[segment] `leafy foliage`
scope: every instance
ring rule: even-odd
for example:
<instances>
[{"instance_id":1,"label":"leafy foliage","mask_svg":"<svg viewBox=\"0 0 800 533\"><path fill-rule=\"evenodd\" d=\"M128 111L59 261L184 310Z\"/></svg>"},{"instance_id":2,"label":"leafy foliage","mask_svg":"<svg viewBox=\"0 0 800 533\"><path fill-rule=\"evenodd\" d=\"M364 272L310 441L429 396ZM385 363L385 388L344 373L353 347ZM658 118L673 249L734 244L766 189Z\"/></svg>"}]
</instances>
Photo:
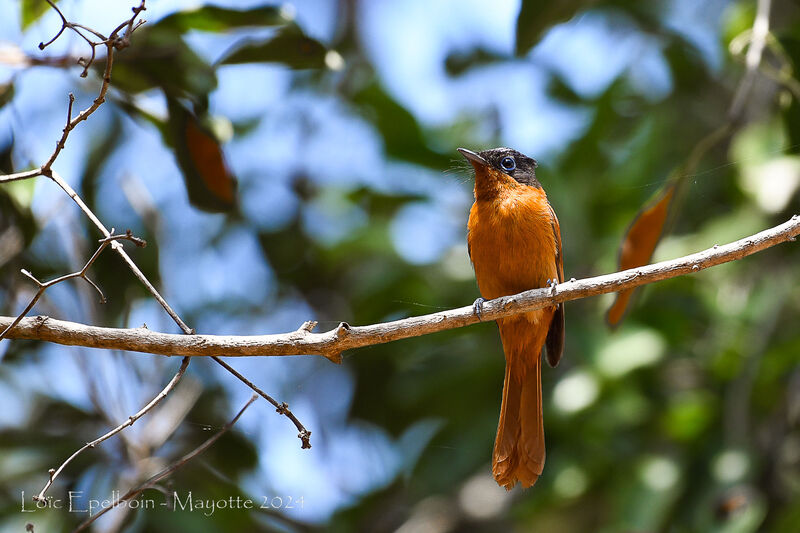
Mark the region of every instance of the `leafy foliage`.
<instances>
[{"instance_id":1,"label":"leafy foliage","mask_svg":"<svg viewBox=\"0 0 800 533\"><path fill-rule=\"evenodd\" d=\"M679 174L683 191L672 200L670 217L638 218L647 256L660 261L757 232L800 211L797 102L798 14L788 1L775 1L765 63L781 74L759 71L745 111L725 140L712 146L689 172L681 171L697 144L728 120L729 104L745 70L725 47L753 25L753 2L524 1L507 25L516 35L489 35L488 13L477 27L460 11L422 21L412 6L393 12L387 3L348 2L330 13L300 7L296 20L272 4L238 10L207 4L149 21L115 58L110 99L67 145L81 155L60 158L56 165L109 226L130 227L150 243L132 256L190 325L205 333L264 333L287 331L312 318L325 330L343 321L359 325L467 305L478 296L463 241L471 187L469 172L451 168L457 146L479 148L508 144L541 160L538 174L561 221L567 279L614 271L620 242L636 216ZM311 450L299 451L292 426L257 402L229 435L174 476L164 489L214 498L304 495L305 507L212 513L130 512L122 525L130 531L410 531L438 523L443 531L794 531L800 506L798 395L800 293L797 245L785 245L739 262L644 288L615 332L603 324L604 299L568 303L566 354L559 368L543 372L548 459L543 476L531 491L506 493L492 482L489 465L502 383L503 362L496 327L491 323L346 353L341 368L305 357L231 362L267 391L288 402L313 433ZM53 510L20 515L20 491L37 492L51 467L153 397L176 361L5 341L0 368L0 432L0 529L23 531L25 520L46 531L70 530L82 517ZM147 477L152 470L182 456L231 418L246 391L227 375L196 359L188 376L203 385L203 392L176 390L182 409L153 413L174 423L168 439L156 446L149 439L164 428L139 426L75 460L52 489L58 498L73 488L98 499ZM69 271L92 251L97 234L42 178L0 190L0 285L4 314L16 313L26 293L20 267L44 278ZM0 135L6 135L2 172L33 164L45 146L61 132L65 83L87 102L96 95L68 69L36 68L0 81ZM101 308L85 287L66 285L50 292L34 312L103 325L175 330L117 258L103 255L90 272L110 300ZM35 20L34 2L23 2L22 29Z\"/></svg>"}]
</instances>

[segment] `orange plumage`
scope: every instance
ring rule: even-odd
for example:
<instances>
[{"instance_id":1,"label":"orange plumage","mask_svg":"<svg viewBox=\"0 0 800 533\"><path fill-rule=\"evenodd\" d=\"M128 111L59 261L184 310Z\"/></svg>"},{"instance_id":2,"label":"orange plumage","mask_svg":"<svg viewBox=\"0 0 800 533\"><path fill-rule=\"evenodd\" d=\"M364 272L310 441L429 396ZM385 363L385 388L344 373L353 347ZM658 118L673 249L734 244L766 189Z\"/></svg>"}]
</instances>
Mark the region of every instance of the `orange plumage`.
<instances>
[{"instance_id":1,"label":"orange plumage","mask_svg":"<svg viewBox=\"0 0 800 533\"><path fill-rule=\"evenodd\" d=\"M468 226L468 243L479 289L483 298L491 299L545 286L550 282L563 282L563 271L559 223L543 189L535 177L536 161L506 147L477 153L459 149L475 168L475 202L470 211ZM561 357L564 340L564 312L561 304L497 321L506 359L506 367L501 410L493 456L493 474L498 484L509 490L520 482L524 488L532 486L542 472L545 458L541 386L541 352L546 345L548 362L555 367Z\"/></svg>"}]
</instances>

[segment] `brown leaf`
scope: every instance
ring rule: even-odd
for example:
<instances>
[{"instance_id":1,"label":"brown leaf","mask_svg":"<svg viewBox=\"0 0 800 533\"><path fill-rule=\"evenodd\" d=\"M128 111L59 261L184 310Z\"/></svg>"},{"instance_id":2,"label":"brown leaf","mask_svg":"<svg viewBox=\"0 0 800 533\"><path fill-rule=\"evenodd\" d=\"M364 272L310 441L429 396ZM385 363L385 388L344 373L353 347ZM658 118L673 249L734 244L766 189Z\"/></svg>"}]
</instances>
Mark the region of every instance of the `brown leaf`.
<instances>
[{"instance_id":1,"label":"brown leaf","mask_svg":"<svg viewBox=\"0 0 800 533\"><path fill-rule=\"evenodd\" d=\"M663 233L664 228L679 181L675 180L668 184L651 203L647 204L633 220L622 242L619 255L619 271L648 264ZM635 289L628 289L617 293L615 301L606 314L607 323L612 327L617 326L624 316L630 299Z\"/></svg>"},{"instance_id":2,"label":"brown leaf","mask_svg":"<svg viewBox=\"0 0 800 533\"><path fill-rule=\"evenodd\" d=\"M236 182L226 165L222 151L216 139L199 127L194 117L190 117L186 122L184 133L187 148L193 164L206 187L218 200L227 205L235 204Z\"/></svg>"}]
</instances>

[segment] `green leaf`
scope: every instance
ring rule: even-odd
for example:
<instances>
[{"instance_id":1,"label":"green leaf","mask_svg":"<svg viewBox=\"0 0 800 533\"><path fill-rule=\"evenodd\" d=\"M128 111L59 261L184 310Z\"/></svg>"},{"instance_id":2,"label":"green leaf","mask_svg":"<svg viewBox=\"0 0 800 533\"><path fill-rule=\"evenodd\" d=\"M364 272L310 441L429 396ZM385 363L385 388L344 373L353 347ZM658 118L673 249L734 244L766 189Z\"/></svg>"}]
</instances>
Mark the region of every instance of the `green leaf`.
<instances>
[{"instance_id":1,"label":"green leaf","mask_svg":"<svg viewBox=\"0 0 800 533\"><path fill-rule=\"evenodd\" d=\"M569 20L580 10L593 4L597 0L523 0L517 19L516 51L517 55L524 55L536 44L547 29L555 24Z\"/></svg>"},{"instance_id":2,"label":"green leaf","mask_svg":"<svg viewBox=\"0 0 800 533\"><path fill-rule=\"evenodd\" d=\"M709 393L693 391L682 393L675 398L664 415L663 426L667 433L674 439L680 441L690 441L701 437L713 419L713 414L716 407L714 397Z\"/></svg>"},{"instance_id":3,"label":"green leaf","mask_svg":"<svg viewBox=\"0 0 800 533\"><path fill-rule=\"evenodd\" d=\"M145 26L137 31L134 37L134 45L115 56L113 76L114 87L129 93L137 93L159 87L170 97L187 97L194 103L201 103L209 93L215 89L217 84L216 74L213 67L197 54L186 44L178 33L166 26L157 24L149 27Z\"/></svg>"},{"instance_id":4,"label":"green leaf","mask_svg":"<svg viewBox=\"0 0 800 533\"><path fill-rule=\"evenodd\" d=\"M204 6L196 9L177 12L170 15L158 22L159 26L166 27L181 33L191 30L196 30L210 32L222 32L235 28L244 27L284 25L292 21L283 6L265 6L244 10L231 9L217 6Z\"/></svg>"},{"instance_id":5,"label":"green leaf","mask_svg":"<svg viewBox=\"0 0 800 533\"><path fill-rule=\"evenodd\" d=\"M0 190L0 234L12 231L8 236L14 233L23 236L25 247L32 241L39 229L30 209L36 182L35 178L7 183ZM0 174L13 173L15 170L12 157L14 141L11 139L7 141L0 141L5 144L0 144ZM12 240L6 242L0 253L0 262L6 269L10 268L8 263L20 250L16 250ZM17 233L14 228L21 230Z\"/></svg>"},{"instance_id":6,"label":"green leaf","mask_svg":"<svg viewBox=\"0 0 800 533\"><path fill-rule=\"evenodd\" d=\"M236 46L219 60L219 64L266 63L280 63L295 69L323 68L325 64L326 49L320 42L308 37L295 23L282 28L272 37L264 41L246 40Z\"/></svg>"},{"instance_id":7,"label":"green leaf","mask_svg":"<svg viewBox=\"0 0 800 533\"><path fill-rule=\"evenodd\" d=\"M782 114L788 136L788 144L787 153L796 154L800 153L800 103L796 97L792 97L791 102L783 110ZM781 36L779 40L785 52L792 62L793 70L795 74L800 70L800 38L796 37L800 35L800 31L796 28L790 34Z\"/></svg>"},{"instance_id":8,"label":"green leaf","mask_svg":"<svg viewBox=\"0 0 800 533\"><path fill-rule=\"evenodd\" d=\"M26 29L43 15L47 10L51 8L45 0L22 0L20 4L21 13L22 29ZM59 0L53 0L55 4Z\"/></svg>"},{"instance_id":9,"label":"green leaf","mask_svg":"<svg viewBox=\"0 0 800 533\"><path fill-rule=\"evenodd\" d=\"M16 203L21 209L30 209L34 194L36 180L32 179L13 181L7 184L6 187L8 194Z\"/></svg>"}]
</instances>

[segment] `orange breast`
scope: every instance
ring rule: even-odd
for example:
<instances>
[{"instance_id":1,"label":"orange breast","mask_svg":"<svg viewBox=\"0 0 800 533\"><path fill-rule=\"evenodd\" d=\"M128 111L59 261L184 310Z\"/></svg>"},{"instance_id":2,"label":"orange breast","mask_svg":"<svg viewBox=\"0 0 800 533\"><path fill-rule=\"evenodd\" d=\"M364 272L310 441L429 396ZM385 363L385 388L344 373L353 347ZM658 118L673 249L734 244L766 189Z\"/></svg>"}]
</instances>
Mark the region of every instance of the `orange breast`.
<instances>
[{"instance_id":1,"label":"orange breast","mask_svg":"<svg viewBox=\"0 0 800 533\"><path fill-rule=\"evenodd\" d=\"M556 248L552 217L545 193L541 188L527 187L512 188L490 200L477 200L470 209L468 242L480 292L484 298L489 299L545 286L548 279L557 279Z\"/></svg>"}]
</instances>

